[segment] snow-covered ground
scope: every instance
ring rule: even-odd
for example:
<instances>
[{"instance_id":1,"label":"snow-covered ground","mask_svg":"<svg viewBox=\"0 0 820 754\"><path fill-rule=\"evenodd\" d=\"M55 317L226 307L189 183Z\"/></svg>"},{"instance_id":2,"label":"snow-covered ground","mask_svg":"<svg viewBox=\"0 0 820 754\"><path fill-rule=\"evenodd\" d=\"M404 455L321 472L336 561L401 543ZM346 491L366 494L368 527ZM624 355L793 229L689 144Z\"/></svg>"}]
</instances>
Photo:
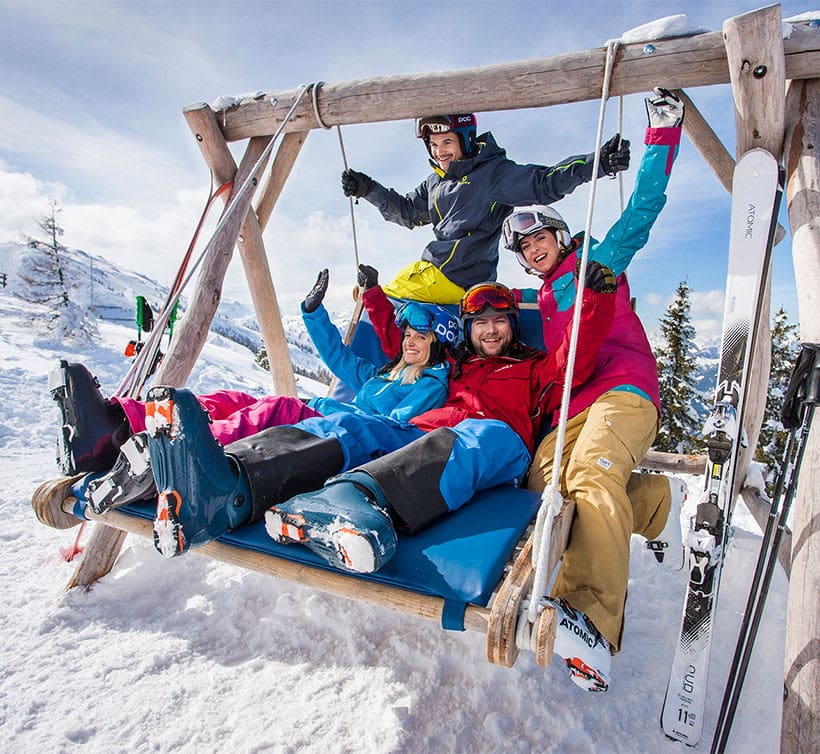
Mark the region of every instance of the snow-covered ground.
<instances>
[{"instance_id":1,"label":"snow-covered ground","mask_svg":"<svg viewBox=\"0 0 820 754\"><path fill-rule=\"evenodd\" d=\"M112 392L125 369L121 348L134 332L123 326L100 322L101 343L64 349L42 338L32 322L43 310L0 291L0 505L4 522L0 531L0 636L0 750L11 752L256 752L497 754L708 751L714 722L760 540L760 531L740 502L722 587L704 737L693 750L663 738L657 723L679 621L686 576L662 571L638 538L633 540L624 648L614 659L611 691L594 696L574 687L559 664L544 670L523 653L511 670L487 663L481 634L444 632L435 625L208 560L194 553L170 561L159 556L149 541L129 536L114 569L89 591L63 591L75 565L61 560L60 549L71 545L78 529L55 531L38 524L30 508L31 493L40 482L55 475L56 409L47 392L47 373L58 356L83 361L97 373L106 393ZM787 580L778 568L728 750L761 754L779 750ZM189 385L198 392L227 386L262 395L270 383L265 373L253 365L249 352L222 338L212 338ZM692 476L683 522L692 514L701 480ZM306 395L317 386L302 382Z\"/></svg>"}]
</instances>

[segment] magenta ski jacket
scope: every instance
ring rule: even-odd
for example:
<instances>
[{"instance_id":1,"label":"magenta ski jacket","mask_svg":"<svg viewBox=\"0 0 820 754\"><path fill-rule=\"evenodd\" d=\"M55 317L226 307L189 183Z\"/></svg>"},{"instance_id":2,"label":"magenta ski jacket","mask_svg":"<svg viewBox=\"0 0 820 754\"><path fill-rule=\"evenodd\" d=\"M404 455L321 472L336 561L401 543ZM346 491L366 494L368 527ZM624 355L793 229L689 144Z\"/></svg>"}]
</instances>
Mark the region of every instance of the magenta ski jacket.
<instances>
[{"instance_id":1,"label":"magenta ski jacket","mask_svg":"<svg viewBox=\"0 0 820 754\"><path fill-rule=\"evenodd\" d=\"M623 213L601 242L590 239L589 259L610 267L618 277L615 314L611 329L600 350L596 367L588 380L572 392L569 408L569 418L579 414L606 392L615 389L624 390L642 395L653 402L660 416L661 410L656 362L642 324L630 305L630 290L625 271L636 252L646 244L651 229L666 201L666 190L673 162L677 155L682 128L647 128L645 140L647 146L639 168L633 193ZM576 289L576 266L583 250L583 232L573 238L573 250L549 273L542 277L543 283L537 294L537 300L543 319L544 344L550 352L559 345L567 324L571 320ZM529 299L526 291L518 291L519 298ZM556 411L553 424L557 423L558 416Z\"/></svg>"}]
</instances>

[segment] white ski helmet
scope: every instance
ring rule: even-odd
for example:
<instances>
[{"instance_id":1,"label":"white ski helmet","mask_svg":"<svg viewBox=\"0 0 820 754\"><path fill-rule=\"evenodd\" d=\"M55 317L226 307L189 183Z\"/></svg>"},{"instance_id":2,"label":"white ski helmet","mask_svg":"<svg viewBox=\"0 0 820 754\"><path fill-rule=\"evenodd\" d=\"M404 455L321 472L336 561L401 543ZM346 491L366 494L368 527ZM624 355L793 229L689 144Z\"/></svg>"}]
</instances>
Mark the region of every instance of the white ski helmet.
<instances>
[{"instance_id":1,"label":"white ski helmet","mask_svg":"<svg viewBox=\"0 0 820 754\"><path fill-rule=\"evenodd\" d=\"M505 248L514 252L519 263L528 271L532 269L520 249L520 241L522 237L531 235L543 229L553 230L562 256L570 248L572 240L567 223L559 213L551 207L546 205L529 205L514 208L504 221L502 228L502 237Z\"/></svg>"}]
</instances>

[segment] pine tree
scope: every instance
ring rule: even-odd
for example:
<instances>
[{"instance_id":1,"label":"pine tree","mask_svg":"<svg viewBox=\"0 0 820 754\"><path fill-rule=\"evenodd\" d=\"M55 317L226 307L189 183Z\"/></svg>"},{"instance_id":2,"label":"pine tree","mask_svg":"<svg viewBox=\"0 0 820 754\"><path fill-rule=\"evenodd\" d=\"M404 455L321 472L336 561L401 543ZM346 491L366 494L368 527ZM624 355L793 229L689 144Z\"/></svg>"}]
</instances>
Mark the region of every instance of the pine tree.
<instances>
[{"instance_id":1,"label":"pine tree","mask_svg":"<svg viewBox=\"0 0 820 754\"><path fill-rule=\"evenodd\" d=\"M696 375L696 366L694 338L695 330L691 323L689 294L690 290L686 282L682 281L679 285L674 299L660 321L660 328L665 344L657 348L655 355L658 367L662 413L661 427L655 442L655 448L661 451L679 453L692 453L701 449L700 424L697 407L700 397L694 386Z\"/></svg>"},{"instance_id":2,"label":"pine tree","mask_svg":"<svg viewBox=\"0 0 820 754\"><path fill-rule=\"evenodd\" d=\"M28 245L32 251L19 275L28 286L30 301L46 305L50 314L44 325L57 341L89 341L99 336L94 318L85 306L80 306L70 299L69 291L78 284L66 275L64 263L66 248L59 240L64 235L64 230L57 221L57 214L62 211L58 202L54 201L49 205L49 212L38 220L37 224L44 234L43 241L28 236Z\"/></svg>"},{"instance_id":3,"label":"pine tree","mask_svg":"<svg viewBox=\"0 0 820 754\"><path fill-rule=\"evenodd\" d=\"M52 321L60 316L60 308L68 307L69 297L60 256L65 249L59 240L64 235L64 229L57 223L57 214L62 210L55 200L49 206L49 212L37 220L37 224L44 234L44 240L28 237L29 247L37 250L41 255L31 257L30 269L20 276L29 284L31 298L34 302L46 304L53 310Z\"/></svg>"},{"instance_id":4,"label":"pine tree","mask_svg":"<svg viewBox=\"0 0 820 754\"><path fill-rule=\"evenodd\" d=\"M774 484L781 468L787 435L780 420L780 411L795 359L799 351L799 344L796 324L789 322L787 314L782 306L774 315L771 333L771 366L767 399L755 456L755 460L765 464L768 470L766 477L767 493L772 496L774 490Z\"/></svg>"}]
</instances>

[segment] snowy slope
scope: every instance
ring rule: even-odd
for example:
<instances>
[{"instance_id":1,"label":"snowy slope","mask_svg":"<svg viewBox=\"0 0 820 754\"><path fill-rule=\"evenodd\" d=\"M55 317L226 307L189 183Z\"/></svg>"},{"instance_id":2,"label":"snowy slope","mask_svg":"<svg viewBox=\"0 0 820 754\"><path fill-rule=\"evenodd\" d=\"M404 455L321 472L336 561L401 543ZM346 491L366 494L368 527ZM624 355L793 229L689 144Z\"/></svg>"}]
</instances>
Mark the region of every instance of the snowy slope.
<instances>
[{"instance_id":1,"label":"snowy slope","mask_svg":"<svg viewBox=\"0 0 820 754\"><path fill-rule=\"evenodd\" d=\"M685 574L663 572L637 538L633 540L624 650L613 660L613 683L607 695L589 695L571 684L560 666L542 669L523 653L512 669L497 668L485 661L482 635L442 632L436 625L210 561L195 554L169 561L158 555L148 541L129 536L113 571L87 592L63 592L74 566L61 560L59 550L71 544L78 529L62 532L39 526L30 508L31 492L40 482L57 474L54 453L57 412L47 393L47 372L56 358L67 355L90 365L110 393L126 368L120 353L133 328L113 323L100 323L101 343L64 351L31 333L43 310L0 290L0 498L4 521L0 536L2 667L0 674L0 741L8 752L198 752L505 753L684 752L683 747L661 736L658 719L685 588ZM729 748L730 752L775 752L779 748L786 582L778 570ZM724 576L708 699L718 705L761 533L740 504ZM189 384L197 392L225 386L262 394L269 384L267 374L254 365L249 351L221 337L212 337ZM694 752L708 751L715 712L708 712L704 738ZM700 480L693 477L683 521L693 513ZM322 388L299 380L305 394Z\"/></svg>"}]
</instances>

